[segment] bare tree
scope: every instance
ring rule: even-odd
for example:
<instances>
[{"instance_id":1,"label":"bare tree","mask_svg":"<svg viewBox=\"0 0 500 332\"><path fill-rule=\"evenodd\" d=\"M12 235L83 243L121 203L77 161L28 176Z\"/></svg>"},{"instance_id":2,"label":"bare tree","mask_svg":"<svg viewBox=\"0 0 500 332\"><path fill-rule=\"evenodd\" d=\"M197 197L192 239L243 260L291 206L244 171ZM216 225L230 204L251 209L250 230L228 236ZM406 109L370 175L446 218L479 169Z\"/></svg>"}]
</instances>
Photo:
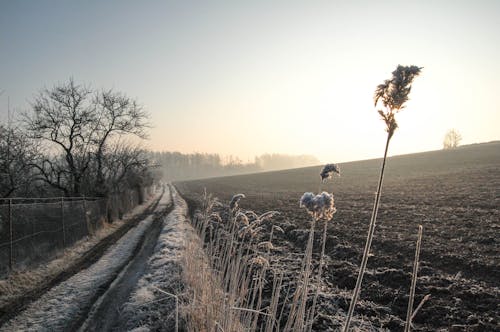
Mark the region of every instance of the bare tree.
<instances>
[{"instance_id":1,"label":"bare tree","mask_svg":"<svg viewBox=\"0 0 500 332\"><path fill-rule=\"evenodd\" d=\"M111 188L115 191L120 191L125 186L130 187L134 187L138 184L143 185L143 183L138 183L142 180L131 180L138 175L145 174L149 168L149 159L145 150L138 146L134 146L130 144L121 142L117 142L117 143L109 147L108 152L103 157L103 176L106 180L107 187Z\"/></svg>"},{"instance_id":2,"label":"bare tree","mask_svg":"<svg viewBox=\"0 0 500 332\"><path fill-rule=\"evenodd\" d=\"M65 195L80 196L84 190L103 195L107 193L106 181L104 173L104 157L107 148L114 136L132 134L142 138L146 138L147 115L136 102L122 94L109 90L95 93L88 87L76 84L71 78L68 83L58 85L52 89L46 89L42 91L32 104L32 112L25 114L24 119L31 137L43 141L45 150L35 166L38 171L39 178L55 188L63 191Z\"/></svg>"},{"instance_id":3,"label":"bare tree","mask_svg":"<svg viewBox=\"0 0 500 332\"><path fill-rule=\"evenodd\" d=\"M35 157L37 148L36 144L28 139L28 137L18 128L13 128L9 126L0 125L0 197L9 197L16 193L27 195L29 194L30 186L34 181L34 174L32 170L32 162Z\"/></svg>"},{"instance_id":4,"label":"bare tree","mask_svg":"<svg viewBox=\"0 0 500 332\"><path fill-rule=\"evenodd\" d=\"M462 137L460 133L455 129L450 129L446 134L443 141L443 148L446 149L450 149L458 147L462 139Z\"/></svg>"},{"instance_id":5,"label":"bare tree","mask_svg":"<svg viewBox=\"0 0 500 332\"><path fill-rule=\"evenodd\" d=\"M80 195L81 185L82 180L91 160L90 152L91 146L91 138L95 123L96 108L91 101L91 92L89 88L77 85L70 79L68 83L57 86L50 90L46 89L42 91L32 104L32 112L24 115L28 131L31 137L45 142L45 154L36 166L39 171L40 178L52 186L63 191L67 195ZM52 157L62 155L64 160Z\"/></svg>"},{"instance_id":6,"label":"bare tree","mask_svg":"<svg viewBox=\"0 0 500 332\"><path fill-rule=\"evenodd\" d=\"M148 138L145 129L149 127L148 122L148 115L136 101L120 93L110 90L97 93L94 102L97 109L97 118L95 134L93 139L96 149L95 153L97 166L96 171L96 183L99 184L105 182L103 166L105 153L109 143L116 135L120 136L124 135L131 134L143 139ZM123 143L119 145L123 148Z\"/></svg>"}]
</instances>

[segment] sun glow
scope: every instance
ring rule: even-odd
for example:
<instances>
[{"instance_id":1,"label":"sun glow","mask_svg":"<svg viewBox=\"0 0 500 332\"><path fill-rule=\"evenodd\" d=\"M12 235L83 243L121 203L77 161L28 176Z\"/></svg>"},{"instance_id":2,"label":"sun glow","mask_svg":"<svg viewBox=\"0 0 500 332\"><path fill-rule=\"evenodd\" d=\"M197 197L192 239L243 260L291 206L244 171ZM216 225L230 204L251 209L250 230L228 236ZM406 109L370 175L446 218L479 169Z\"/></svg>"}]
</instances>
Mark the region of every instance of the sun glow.
<instances>
[{"instance_id":1,"label":"sun glow","mask_svg":"<svg viewBox=\"0 0 500 332\"><path fill-rule=\"evenodd\" d=\"M238 3L198 6L194 12L187 3L176 6L161 4L154 10L135 4L124 5L118 14L111 5L95 4L93 9L104 16L95 17L95 23L70 40L60 35L70 20L79 22L83 19L76 14L66 15L66 5L47 15L24 15L20 21L0 20L4 31L11 30L19 48L7 48L0 65L8 80L0 86L5 91L0 100L5 104L9 95L12 109L28 109L30 97L43 87L66 80L70 74L80 81L100 87L113 87L137 98L151 114L153 126L148 144L152 149L188 152L217 152L224 155L236 155L245 161L263 153L314 154L325 162L371 158L379 155L379 141L384 140L383 125L373 104L373 91L399 64L423 66L422 77L414 85L407 108L398 115L399 129L391 153L398 154L441 148L442 139L447 129L456 128L463 134L463 144L499 139L496 123L500 123L500 95L495 92L500 74L498 24L494 13L499 11L496 4L450 6L416 3L395 4L366 2L362 7L333 1L312 6L296 3L283 6L277 3L256 5ZM59 53L53 48L40 48L41 43L50 44L46 36L54 36L61 46ZM27 54L35 54L45 61L42 65L29 59ZM136 29L123 22L144 22ZM93 57L84 57L89 47L94 49ZM29 26L34 35L27 35L22 26ZM5 12L21 10L12 4ZM47 26L47 18L60 17ZM88 43L79 44L74 41L87 39ZM395 25L405 26L400 30L393 30ZM392 31L389 37L380 31ZM108 47L110 38L114 41L112 48Z\"/></svg>"}]
</instances>

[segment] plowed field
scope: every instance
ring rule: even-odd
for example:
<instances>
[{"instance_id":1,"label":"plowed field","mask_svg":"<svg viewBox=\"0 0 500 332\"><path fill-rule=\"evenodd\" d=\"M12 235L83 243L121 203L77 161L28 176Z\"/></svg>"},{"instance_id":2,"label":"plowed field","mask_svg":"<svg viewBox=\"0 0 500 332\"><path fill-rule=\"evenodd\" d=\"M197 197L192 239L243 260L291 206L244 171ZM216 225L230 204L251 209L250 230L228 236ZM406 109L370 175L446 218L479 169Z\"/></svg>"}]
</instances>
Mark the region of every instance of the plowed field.
<instances>
[{"instance_id":1,"label":"plowed field","mask_svg":"<svg viewBox=\"0 0 500 332\"><path fill-rule=\"evenodd\" d=\"M361 295L361 301L356 310L358 318L369 322L377 329L401 330L405 319L418 224L424 225L424 233L415 305L426 295L431 295L415 318L415 331L453 330L458 331L500 331L500 249L500 141L447 150L392 157L388 160L375 236ZM320 300L320 315L313 326L315 330L337 329L341 324L338 313L347 311L351 292L354 287L369 222L381 159L340 164L342 175L322 185L320 189L334 193L337 211L328 228L326 271L323 275L324 288ZM310 218L297 202L305 191L319 192L321 166L315 167L257 174L175 183L177 187L192 205L196 205L204 188L226 203L235 193L243 193L248 197L240 202L241 207L261 213L270 210L277 210L282 213L274 220L286 231L272 242L283 250L274 253L274 260L291 270L299 267L299 255L305 247ZM320 250L318 241L314 252Z\"/></svg>"}]
</instances>

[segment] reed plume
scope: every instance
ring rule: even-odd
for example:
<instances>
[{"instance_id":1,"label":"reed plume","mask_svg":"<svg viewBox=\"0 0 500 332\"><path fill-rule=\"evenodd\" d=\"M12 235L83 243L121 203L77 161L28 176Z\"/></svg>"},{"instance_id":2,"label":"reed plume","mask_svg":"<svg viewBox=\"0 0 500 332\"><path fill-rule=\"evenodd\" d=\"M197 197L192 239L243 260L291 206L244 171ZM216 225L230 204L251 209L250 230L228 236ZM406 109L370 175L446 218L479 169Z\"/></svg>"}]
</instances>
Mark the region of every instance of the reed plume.
<instances>
[{"instance_id":1,"label":"reed plume","mask_svg":"<svg viewBox=\"0 0 500 332\"><path fill-rule=\"evenodd\" d=\"M374 232L381 194L384 173L389 143L395 131L398 127L395 116L399 112L403 109L406 101L408 101L413 81L420 73L422 68L415 66L405 66L399 65L392 73L392 78L386 80L375 89L374 100L375 107L381 103L385 110L378 110L378 111L386 125L387 136L382 164L373 208L366 242L362 260L356 283L350 304L343 331L347 332L350 326L353 314L359 295L363 278L365 272Z\"/></svg>"}]
</instances>

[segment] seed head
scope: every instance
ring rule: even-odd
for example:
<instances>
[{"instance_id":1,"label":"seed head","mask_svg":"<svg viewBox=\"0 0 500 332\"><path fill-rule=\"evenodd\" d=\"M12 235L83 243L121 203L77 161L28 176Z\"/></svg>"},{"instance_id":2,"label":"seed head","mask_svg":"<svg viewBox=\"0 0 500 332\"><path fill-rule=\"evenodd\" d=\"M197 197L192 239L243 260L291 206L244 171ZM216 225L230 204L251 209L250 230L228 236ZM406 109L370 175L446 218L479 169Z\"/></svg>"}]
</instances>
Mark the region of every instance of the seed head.
<instances>
[{"instance_id":1,"label":"seed head","mask_svg":"<svg viewBox=\"0 0 500 332\"><path fill-rule=\"evenodd\" d=\"M263 222L274 217L275 216L280 214L280 212L276 211L268 211L259 216L258 219L262 222Z\"/></svg>"},{"instance_id":2,"label":"seed head","mask_svg":"<svg viewBox=\"0 0 500 332\"><path fill-rule=\"evenodd\" d=\"M256 237L263 229L262 227L258 227L254 228L250 227L250 236L252 237Z\"/></svg>"},{"instance_id":3,"label":"seed head","mask_svg":"<svg viewBox=\"0 0 500 332\"><path fill-rule=\"evenodd\" d=\"M246 210L244 213L248 216L246 217L252 217L254 219L258 219L259 217L254 211L250 210Z\"/></svg>"},{"instance_id":4,"label":"seed head","mask_svg":"<svg viewBox=\"0 0 500 332\"><path fill-rule=\"evenodd\" d=\"M340 175L340 169L338 165L331 163L333 164L326 164L323 168L320 174L321 179L324 183L327 179L333 178L334 174L338 174L339 177Z\"/></svg>"},{"instance_id":5,"label":"seed head","mask_svg":"<svg viewBox=\"0 0 500 332\"><path fill-rule=\"evenodd\" d=\"M285 233L283 229L279 226L275 225L273 225L272 228L282 234L283 234Z\"/></svg>"},{"instance_id":6,"label":"seed head","mask_svg":"<svg viewBox=\"0 0 500 332\"><path fill-rule=\"evenodd\" d=\"M249 221L247 216L244 213L238 212L236 216L236 221L240 224L247 226L249 225Z\"/></svg>"},{"instance_id":7,"label":"seed head","mask_svg":"<svg viewBox=\"0 0 500 332\"><path fill-rule=\"evenodd\" d=\"M217 223L221 223L223 222L222 219L219 214L214 212L214 213L211 214L210 217L211 220Z\"/></svg>"},{"instance_id":8,"label":"seed head","mask_svg":"<svg viewBox=\"0 0 500 332\"><path fill-rule=\"evenodd\" d=\"M422 67L412 66L406 66L398 65L397 69L392 72L392 78L384 81L384 83L377 86L374 96L375 107L380 99L384 107L388 108L395 112L396 112L404 108L404 103L409 99L408 96L411 90L411 85L415 77L419 76Z\"/></svg>"},{"instance_id":9,"label":"seed head","mask_svg":"<svg viewBox=\"0 0 500 332\"><path fill-rule=\"evenodd\" d=\"M250 259L249 263L252 265L256 265L260 267L269 267L269 261L265 258L261 256L258 256L251 259Z\"/></svg>"},{"instance_id":10,"label":"seed head","mask_svg":"<svg viewBox=\"0 0 500 332\"><path fill-rule=\"evenodd\" d=\"M245 198L245 195L243 194L237 194L233 196L230 202L229 206L231 210L234 210L238 208L238 204L240 200L240 199Z\"/></svg>"},{"instance_id":11,"label":"seed head","mask_svg":"<svg viewBox=\"0 0 500 332\"><path fill-rule=\"evenodd\" d=\"M274 248L273 244L269 241L263 241L265 242L261 242L257 245L258 247L259 248L267 250L273 250Z\"/></svg>"},{"instance_id":12,"label":"seed head","mask_svg":"<svg viewBox=\"0 0 500 332\"><path fill-rule=\"evenodd\" d=\"M243 227L239 229L238 234L239 238L244 238L247 236L251 237L252 238L256 237L263 229L262 227L254 227L255 225L255 223L253 223L247 226L243 226Z\"/></svg>"},{"instance_id":13,"label":"seed head","mask_svg":"<svg viewBox=\"0 0 500 332\"><path fill-rule=\"evenodd\" d=\"M386 109L385 113L382 109L378 111L385 123L387 127L386 129L389 134L389 138L391 137L398 126L394 114L405 108L404 104L409 98L409 94L411 90L411 85L415 77L416 77L420 74L422 67L412 66L406 66L398 65L397 69L392 72L392 78L377 86L374 96L374 102L376 107L380 100Z\"/></svg>"},{"instance_id":14,"label":"seed head","mask_svg":"<svg viewBox=\"0 0 500 332\"><path fill-rule=\"evenodd\" d=\"M310 215L316 220L323 219L327 221L332 219L336 209L334 205L334 200L333 195L326 192L316 195L310 192L305 192L301 198L300 202L300 206L305 208Z\"/></svg>"}]
</instances>

